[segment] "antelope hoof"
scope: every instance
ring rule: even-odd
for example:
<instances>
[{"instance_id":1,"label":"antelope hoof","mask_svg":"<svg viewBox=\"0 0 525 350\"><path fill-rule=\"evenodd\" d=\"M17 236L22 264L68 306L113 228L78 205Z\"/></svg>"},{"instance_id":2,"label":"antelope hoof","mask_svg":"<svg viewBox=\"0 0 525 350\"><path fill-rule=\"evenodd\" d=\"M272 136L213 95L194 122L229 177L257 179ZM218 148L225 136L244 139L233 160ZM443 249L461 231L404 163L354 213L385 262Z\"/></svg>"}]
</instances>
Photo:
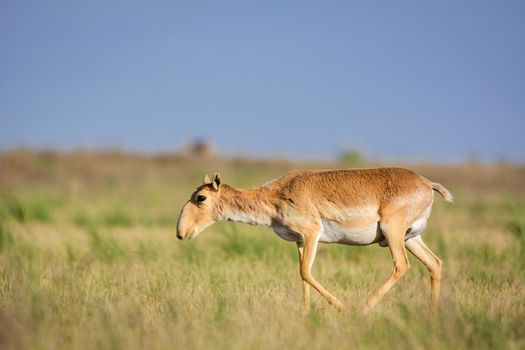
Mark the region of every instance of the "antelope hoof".
<instances>
[{"instance_id":1,"label":"antelope hoof","mask_svg":"<svg viewBox=\"0 0 525 350\"><path fill-rule=\"evenodd\" d=\"M373 308L367 305L365 305L365 307L363 309L363 313L365 316L370 314L372 309Z\"/></svg>"},{"instance_id":2,"label":"antelope hoof","mask_svg":"<svg viewBox=\"0 0 525 350\"><path fill-rule=\"evenodd\" d=\"M376 303L371 301L367 301L363 309L363 314L365 315L369 315L374 307Z\"/></svg>"},{"instance_id":3,"label":"antelope hoof","mask_svg":"<svg viewBox=\"0 0 525 350\"><path fill-rule=\"evenodd\" d=\"M334 299L334 300L330 302L333 306L334 306L340 311L344 309L344 305L343 303L336 299Z\"/></svg>"},{"instance_id":4,"label":"antelope hoof","mask_svg":"<svg viewBox=\"0 0 525 350\"><path fill-rule=\"evenodd\" d=\"M433 306L431 309L431 314L430 312L431 318L432 320L436 320L438 316L439 310L438 312L438 308L437 306Z\"/></svg>"}]
</instances>

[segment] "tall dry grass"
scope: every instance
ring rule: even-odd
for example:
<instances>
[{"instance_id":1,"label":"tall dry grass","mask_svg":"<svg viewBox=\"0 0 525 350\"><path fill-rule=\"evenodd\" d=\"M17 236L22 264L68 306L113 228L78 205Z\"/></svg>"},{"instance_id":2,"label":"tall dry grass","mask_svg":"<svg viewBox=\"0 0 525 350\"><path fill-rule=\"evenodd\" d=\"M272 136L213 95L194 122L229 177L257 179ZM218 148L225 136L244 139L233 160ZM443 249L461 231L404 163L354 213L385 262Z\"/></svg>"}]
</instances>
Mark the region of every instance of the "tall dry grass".
<instances>
[{"instance_id":1,"label":"tall dry grass","mask_svg":"<svg viewBox=\"0 0 525 350\"><path fill-rule=\"evenodd\" d=\"M437 199L425 237L426 242L444 261L443 292L439 318L433 322L429 314L429 280L426 270L411 256L412 269L370 316L361 315L361 308L367 295L387 277L393 265L388 250L377 246L363 248L332 245L321 245L314 267L314 275L348 306L344 312L337 312L315 295L312 313L307 317L300 316L301 286L295 245L281 240L269 230L232 223L220 223L207 230L197 240L180 242L174 237L178 210L205 173L221 172L225 181L240 187L252 187L294 168L327 168L341 165L243 159L194 159L171 155L152 157L117 153L68 153L18 151L1 154L0 162L0 348L173 348L182 349L223 348L229 349L440 348L520 349L525 347L525 174L524 167L502 165L429 166L417 165L411 166L433 180L443 182L457 196L454 206Z\"/></svg>"}]
</instances>

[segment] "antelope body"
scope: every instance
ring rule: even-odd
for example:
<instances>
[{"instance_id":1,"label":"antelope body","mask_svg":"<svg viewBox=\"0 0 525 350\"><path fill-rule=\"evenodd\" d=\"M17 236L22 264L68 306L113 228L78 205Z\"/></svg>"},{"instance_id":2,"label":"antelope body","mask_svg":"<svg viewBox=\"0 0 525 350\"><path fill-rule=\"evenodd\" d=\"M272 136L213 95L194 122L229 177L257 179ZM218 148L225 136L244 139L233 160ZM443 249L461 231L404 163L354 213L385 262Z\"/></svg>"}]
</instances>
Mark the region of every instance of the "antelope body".
<instances>
[{"instance_id":1,"label":"antelope body","mask_svg":"<svg viewBox=\"0 0 525 350\"><path fill-rule=\"evenodd\" d=\"M304 312L308 312L310 307L309 286L313 287L330 303L341 309L344 305L325 289L310 273L319 242L363 246L377 243L390 249L395 267L387 281L368 298L365 310L371 309L379 300L410 268L406 247L428 268L431 279L431 294L432 310L436 312L438 304L442 261L424 244L421 236L430 214L435 190L448 201L452 201L452 194L441 185L433 182L407 169L397 168L368 169L313 171L293 171L256 189L242 190L222 183L218 173L211 179L207 176L182 209L177 226L177 238L182 239L191 239L216 221L227 220L270 227L284 240L296 242L299 254L300 273L303 280Z\"/></svg>"}]
</instances>

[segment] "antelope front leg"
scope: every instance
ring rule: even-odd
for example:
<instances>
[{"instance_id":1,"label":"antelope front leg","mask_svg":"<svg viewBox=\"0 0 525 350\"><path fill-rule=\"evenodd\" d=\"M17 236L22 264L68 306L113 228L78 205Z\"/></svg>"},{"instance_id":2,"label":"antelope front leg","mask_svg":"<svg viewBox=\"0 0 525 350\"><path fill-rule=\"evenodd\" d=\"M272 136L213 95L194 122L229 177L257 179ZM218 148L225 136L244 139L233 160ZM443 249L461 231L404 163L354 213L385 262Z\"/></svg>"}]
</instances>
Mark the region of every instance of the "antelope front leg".
<instances>
[{"instance_id":1,"label":"antelope front leg","mask_svg":"<svg viewBox=\"0 0 525 350\"><path fill-rule=\"evenodd\" d=\"M310 286L307 282L303 280L302 282L303 284L303 303L304 301L303 310L303 314L305 315L309 314L310 310ZM299 263L301 264L303 257L304 247L304 243L302 242L297 242L297 245L299 257Z\"/></svg>"},{"instance_id":2,"label":"antelope front leg","mask_svg":"<svg viewBox=\"0 0 525 350\"><path fill-rule=\"evenodd\" d=\"M326 290L322 285L318 283L312 275L311 270L315 257L319 238L319 234L312 235L310 236L304 236L302 258L300 261L300 273L304 282L307 283L317 290L329 303L341 310L344 306L340 301ZM304 284L305 301L308 293L308 299L309 299L308 285ZM308 301L308 310L310 306Z\"/></svg>"}]
</instances>

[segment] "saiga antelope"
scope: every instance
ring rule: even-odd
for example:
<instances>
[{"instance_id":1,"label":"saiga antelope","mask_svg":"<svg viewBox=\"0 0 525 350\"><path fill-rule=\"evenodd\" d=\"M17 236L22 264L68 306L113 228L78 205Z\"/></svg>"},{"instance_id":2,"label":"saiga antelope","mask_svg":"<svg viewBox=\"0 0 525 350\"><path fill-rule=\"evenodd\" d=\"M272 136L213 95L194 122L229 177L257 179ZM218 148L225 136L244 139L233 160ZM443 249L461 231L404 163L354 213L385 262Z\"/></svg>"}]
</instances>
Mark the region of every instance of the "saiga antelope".
<instances>
[{"instance_id":1,"label":"saiga antelope","mask_svg":"<svg viewBox=\"0 0 525 350\"><path fill-rule=\"evenodd\" d=\"M304 311L308 314L310 307L309 285L316 289L330 304L342 309L343 304L323 287L310 273L319 242L363 246L375 243L389 248L393 259L393 271L385 283L368 297L364 311L370 310L398 281L410 268L405 247L422 262L429 271L431 282L431 302L433 313L437 311L440 287L442 261L426 246L421 237L430 214L435 190L448 201L452 201L452 194L440 184L431 181L409 170L400 168L315 171L293 171L256 189L242 190L222 183L218 173L211 179L206 175L201 186L196 189L182 209L177 225L177 237L182 240L193 238L216 221L225 220L270 227L282 238L288 241L296 242L299 254L300 272L303 281Z\"/></svg>"}]
</instances>

